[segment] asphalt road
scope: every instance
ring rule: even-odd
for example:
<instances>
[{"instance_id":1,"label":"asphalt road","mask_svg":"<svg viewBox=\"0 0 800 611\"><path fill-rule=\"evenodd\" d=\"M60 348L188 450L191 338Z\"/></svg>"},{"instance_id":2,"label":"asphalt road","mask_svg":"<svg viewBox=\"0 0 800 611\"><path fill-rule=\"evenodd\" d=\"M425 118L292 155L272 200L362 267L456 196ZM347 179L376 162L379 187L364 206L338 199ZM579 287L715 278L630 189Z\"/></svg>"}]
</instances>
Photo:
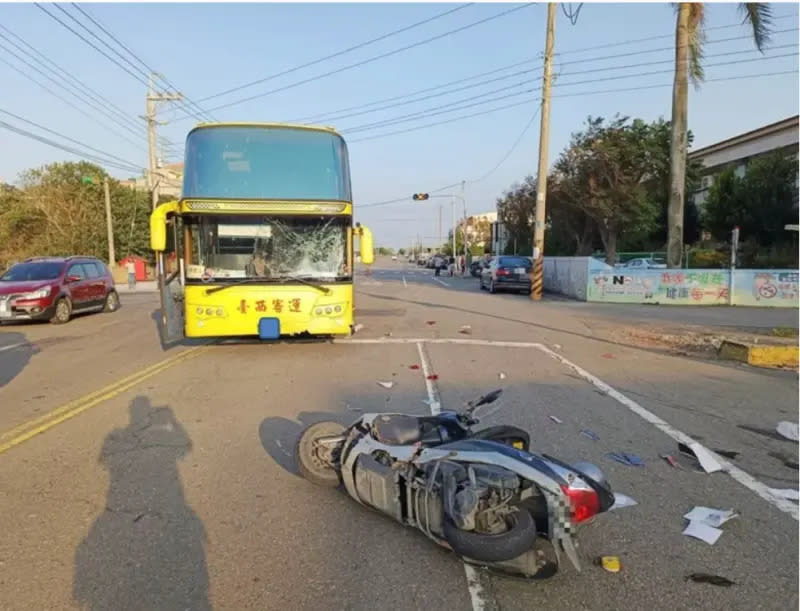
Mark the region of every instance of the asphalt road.
<instances>
[{"instance_id":1,"label":"asphalt road","mask_svg":"<svg viewBox=\"0 0 800 611\"><path fill-rule=\"evenodd\" d=\"M161 350L153 317L158 305L156 294L125 294L120 312L82 317L63 326L19 325L0 327L0 607L4 609L418 609L436 607L447 609L782 609L798 607L798 519L757 495L763 486L798 489L798 471L783 462L797 459L798 445L772 435L778 420L797 421L797 374L676 357L604 340L592 332L593 320L608 325L613 316L554 298L533 305L525 296L479 293L474 279L441 277L407 264L386 262L358 281L356 317L365 326L350 343L229 344ZM510 423L529 429L535 449L570 460L587 459L603 467L615 489L637 499L638 505L601 516L581 532L582 573L567 567L550 581L533 585L480 574L471 585L460 562L421 535L359 506L340 492L316 488L298 477L291 452L302 426L326 418L348 423L365 411L427 412L425 377L409 367L420 362L417 344L406 339L422 339L446 409L499 385L504 388L503 406L485 424ZM676 452L675 434L689 434L710 448L737 451L734 472L708 475L670 467L658 454ZM695 505L736 509L740 516L722 526L724 533L714 546L683 536L684 514ZM695 572L717 573L738 583L730 589L685 581L686 574ZM606 453L632 451L645 459L645 467L626 467L607 458ZM623 571L612 575L591 563L597 555L619 555ZM600 438L594 442L578 432L588 428ZM376 382L396 381L389 391ZM519 348L491 344L516 341Z\"/></svg>"}]
</instances>

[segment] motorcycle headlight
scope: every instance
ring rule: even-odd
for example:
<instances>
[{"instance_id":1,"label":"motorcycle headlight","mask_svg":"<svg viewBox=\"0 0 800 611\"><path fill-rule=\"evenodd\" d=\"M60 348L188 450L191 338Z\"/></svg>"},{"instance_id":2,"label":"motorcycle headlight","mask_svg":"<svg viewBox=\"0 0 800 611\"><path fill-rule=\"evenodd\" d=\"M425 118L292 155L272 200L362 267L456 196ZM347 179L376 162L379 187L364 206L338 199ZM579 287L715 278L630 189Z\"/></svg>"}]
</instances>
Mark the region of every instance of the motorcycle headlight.
<instances>
[{"instance_id":1,"label":"motorcycle headlight","mask_svg":"<svg viewBox=\"0 0 800 611\"><path fill-rule=\"evenodd\" d=\"M51 291L51 286L46 286L31 292L21 295L21 299L37 299L46 297L50 295Z\"/></svg>"}]
</instances>

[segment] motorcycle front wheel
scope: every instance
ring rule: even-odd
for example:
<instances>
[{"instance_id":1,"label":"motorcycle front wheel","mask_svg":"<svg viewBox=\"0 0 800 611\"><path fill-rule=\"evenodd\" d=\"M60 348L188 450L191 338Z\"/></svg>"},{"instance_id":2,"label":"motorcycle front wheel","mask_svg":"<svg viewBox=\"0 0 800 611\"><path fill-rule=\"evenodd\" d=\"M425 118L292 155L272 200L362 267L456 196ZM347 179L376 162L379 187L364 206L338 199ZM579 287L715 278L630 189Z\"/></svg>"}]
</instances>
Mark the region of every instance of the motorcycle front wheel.
<instances>
[{"instance_id":1,"label":"motorcycle front wheel","mask_svg":"<svg viewBox=\"0 0 800 611\"><path fill-rule=\"evenodd\" d=\"M346 428L335 422L325 421L310 426L303 431L297 443L295 450L296 463L301 475L313 484L329 487L337 487L341 482L339 470L330 463L330 451L324 452L318 441L325 437L334 437L341 434Z\"/></svg>"}]
</instances>

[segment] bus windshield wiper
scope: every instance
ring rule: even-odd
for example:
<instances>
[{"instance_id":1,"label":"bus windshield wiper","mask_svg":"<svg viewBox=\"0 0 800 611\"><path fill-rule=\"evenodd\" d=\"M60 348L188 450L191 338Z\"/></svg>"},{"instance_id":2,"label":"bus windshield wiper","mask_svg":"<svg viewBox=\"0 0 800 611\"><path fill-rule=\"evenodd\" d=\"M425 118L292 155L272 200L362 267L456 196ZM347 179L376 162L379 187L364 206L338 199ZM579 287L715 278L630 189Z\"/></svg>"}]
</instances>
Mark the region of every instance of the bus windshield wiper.
<instances>
[{"instance_id":1,"label":"bus windshield wiper","mask_svg":"<svg viewBox=\"0 0 800 611\"><path fill-rule=\"evenodd\" d=\"M320 285L316 283L301 277L287 275L283 275L279 277L270 277L266 276L252 277L234 282L211 288L205 291L207 295L212 294L230 287L238 286L251 283L285 283L291 281L297 282L314 288L322 292L327 295L331 292L329 288Z\"/></svg>"}]
</instances>

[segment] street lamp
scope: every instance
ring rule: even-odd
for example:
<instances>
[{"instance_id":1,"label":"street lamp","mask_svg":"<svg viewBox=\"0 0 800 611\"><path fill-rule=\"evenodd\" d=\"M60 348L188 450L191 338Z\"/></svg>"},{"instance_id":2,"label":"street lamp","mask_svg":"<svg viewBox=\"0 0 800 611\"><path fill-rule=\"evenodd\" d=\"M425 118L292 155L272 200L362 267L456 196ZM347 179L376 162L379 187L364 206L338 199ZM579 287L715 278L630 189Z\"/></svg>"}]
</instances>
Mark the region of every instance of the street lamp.
<instances>
[{"instance_id":1,"label":"street lamp","mask_svg":"<svg viewBox=\"0 0 800 611\"><path fill-rule=\"evenodd\" d=\"M411 196L414 201L424 201L433 198L451 198L452 216L453 229L452 230L452 253L455 258L456 252L456 233L457 229L456 224L455 199L459 199L463 205L464 221L464 257L466 263L467 253L467 216L466 201L464 195L452 194L440 194L432 195L428 193L416 193ZM462 189L463 191L463 182Z\"/></svg>"}]
</instances>

